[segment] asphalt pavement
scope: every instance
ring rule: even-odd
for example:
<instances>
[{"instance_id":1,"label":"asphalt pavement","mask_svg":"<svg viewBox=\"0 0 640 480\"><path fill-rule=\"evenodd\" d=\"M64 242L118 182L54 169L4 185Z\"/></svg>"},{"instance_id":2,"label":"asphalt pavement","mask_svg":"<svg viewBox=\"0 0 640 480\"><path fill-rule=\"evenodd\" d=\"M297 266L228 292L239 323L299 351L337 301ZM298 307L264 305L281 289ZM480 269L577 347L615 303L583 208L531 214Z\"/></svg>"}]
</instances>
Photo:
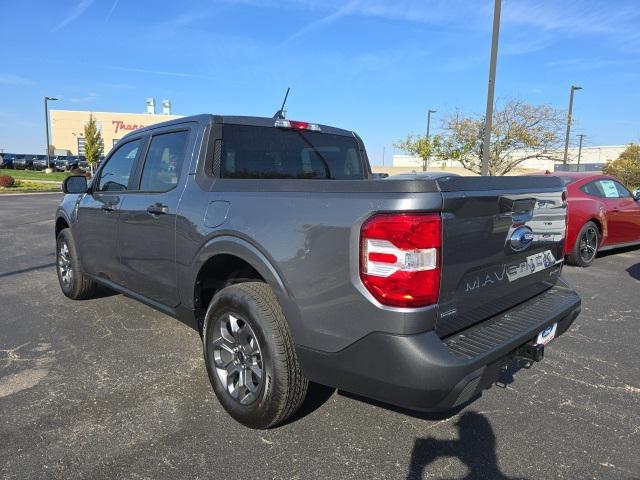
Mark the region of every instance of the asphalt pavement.
<instances>
[{"instance_id":1,"label":"asphalt pavement","mask_svg":"<svg viewBox=\"0 0 640 480\"><path fill-rule=\"evenodd\" d=\"M571 330L547 347L544 361L504 379L506 386L496 386L461 411L439 416L404 411L315 385L300 414L285 426L266 431L251 431L234 422L220 407L211 389L204 366L199 335L177 321L124 296L102 289L98 298L74 303L60 293L55 273L53 216L60 194L0 197L0 478L265 479L397 479L443 478L524 479L640 479L640 249L625 250L599 257L590 269L565 268L565 275L583 297L583 311Z\"/></svg>"}]
</instances>

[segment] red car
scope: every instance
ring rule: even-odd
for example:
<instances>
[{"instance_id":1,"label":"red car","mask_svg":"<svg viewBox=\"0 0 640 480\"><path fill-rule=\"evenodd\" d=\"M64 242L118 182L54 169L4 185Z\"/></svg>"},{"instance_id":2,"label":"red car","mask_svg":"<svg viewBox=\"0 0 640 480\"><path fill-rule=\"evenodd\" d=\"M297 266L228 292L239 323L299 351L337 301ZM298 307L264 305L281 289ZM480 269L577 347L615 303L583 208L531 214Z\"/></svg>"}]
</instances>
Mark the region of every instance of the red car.
<instances>
[{"instance_id":1,"label":"red car","mask_svg":"<svg viewBox=\"0 0 640 480\"><path fill-rule=\"evenodd\" d=\"M570 264L586 267L591 264L597 252L614 248L640 244L640 197L634 197L625 186L611 176L594 173L555 172L546 174L558 177L565 183L568 193L568 232L565 244L565 253Z\"/></svg>"}]
</instances>

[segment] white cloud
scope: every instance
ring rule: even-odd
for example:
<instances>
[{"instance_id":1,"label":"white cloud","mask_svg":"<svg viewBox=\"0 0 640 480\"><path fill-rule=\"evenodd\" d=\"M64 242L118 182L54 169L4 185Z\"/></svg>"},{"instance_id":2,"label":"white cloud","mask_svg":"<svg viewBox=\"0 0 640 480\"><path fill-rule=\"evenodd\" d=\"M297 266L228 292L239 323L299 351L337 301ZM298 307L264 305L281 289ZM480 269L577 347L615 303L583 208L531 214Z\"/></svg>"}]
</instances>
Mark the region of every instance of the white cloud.
<instances>
[{"instance_id":1,"label":"white cloud","mask_svg":"<svg viewBox=\"0 0 640 480\"><path fill-rule=\"evenodd\" d=\"M94 0L80 0L71 10L68 14L62 21L52 29L52 32L58 31L67 25L71 23L83 15L86 10L94 3Z\"/></svg>"},{"instance_id":2,"label":"white cloud","mask_svg":"<svg viewBox=\"0 0 640 480\"><path fill-rule=\"evenodd\" d=\"M188 78L206 80L219 80L219 78L208 76L183 72L167 71L147 69L100 64L82 63L87 66L111 70L155 75L168 76L183 78Z\"/></svg>"},{"instance_id":3,"label":"white cloud","mask_svg":"<svg viewBox=\"0 0 640 480\"><path fill-rule=\"evenodd\" d=\"M35 83L30 79L11 74L0 73L0 84L16 86L27 86L32 85Z\"/></svg>"}]
</instances>

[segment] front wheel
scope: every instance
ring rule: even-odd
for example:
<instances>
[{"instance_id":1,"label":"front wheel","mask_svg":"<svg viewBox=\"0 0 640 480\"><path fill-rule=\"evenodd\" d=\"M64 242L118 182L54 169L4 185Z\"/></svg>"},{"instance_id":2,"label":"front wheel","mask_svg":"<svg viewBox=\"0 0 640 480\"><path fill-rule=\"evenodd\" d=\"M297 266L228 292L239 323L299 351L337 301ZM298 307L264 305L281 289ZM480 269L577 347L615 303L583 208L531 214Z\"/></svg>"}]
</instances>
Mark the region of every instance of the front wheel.
<instances>
[{"instance_id":1,"label":"front wheel","mask_svg":"<svg viewBox=\"0 0 640 480\"><path fill-rule=\"evenodd\" d=\"M576 266L587 267L592 263L596 256L600 240L600 233L597 226L594 222L588 221L582 228L579 233L572 251L568 256L569 263Z\"/></svg>"},{"instance_id":2,"label":"front wheel","mask_svg":"<svg viewBox=\"0 0 640 480\"><path fill-rule=\"evenodd\" d=\"M65 227L58 235L56 245L56 253L57 275L61 289L65 296L72 299L77 300L89 298L94 295L97 285L95 282L89 279L83 274L80 261L73 236L69 229Z\"/></svg>"},{"instance_id":3,"label":"front wheel","mask_svg":"<svg viewBox=\"0 0 640 480\"><path fill-rule=\"evenodd\" d=\"M209 377L215 393L222 406L235 420L250 428L265 429L280 424L296 412L304 400L309 382L302 374L284 315L272 290L267 284L259 282L247 282L226 287L216 294L209 307L205 319L203 336L205 361Z\"/></svg>"}]
</instances>

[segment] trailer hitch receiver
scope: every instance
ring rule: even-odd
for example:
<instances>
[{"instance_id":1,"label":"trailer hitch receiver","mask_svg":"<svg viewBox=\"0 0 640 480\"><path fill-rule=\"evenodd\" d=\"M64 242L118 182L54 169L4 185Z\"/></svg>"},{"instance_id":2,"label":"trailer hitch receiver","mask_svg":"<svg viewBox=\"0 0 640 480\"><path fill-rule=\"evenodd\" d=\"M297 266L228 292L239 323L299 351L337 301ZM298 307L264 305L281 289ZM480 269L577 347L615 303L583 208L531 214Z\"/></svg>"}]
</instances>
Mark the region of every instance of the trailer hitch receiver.
<instances>
[{"instance_id":1,"label":"trailer hitch receiver","mask_svg":"<svg viewBox=\"0 0 640 480\"><path fill-rule=\"evenodd\" d=\"M542 360L544 356L544 345L538 344L534 345L532 344L527 344L518 348L515 353L515 357L519 357L532 362L538 362Z\"/></svg>"}]
</instances>

